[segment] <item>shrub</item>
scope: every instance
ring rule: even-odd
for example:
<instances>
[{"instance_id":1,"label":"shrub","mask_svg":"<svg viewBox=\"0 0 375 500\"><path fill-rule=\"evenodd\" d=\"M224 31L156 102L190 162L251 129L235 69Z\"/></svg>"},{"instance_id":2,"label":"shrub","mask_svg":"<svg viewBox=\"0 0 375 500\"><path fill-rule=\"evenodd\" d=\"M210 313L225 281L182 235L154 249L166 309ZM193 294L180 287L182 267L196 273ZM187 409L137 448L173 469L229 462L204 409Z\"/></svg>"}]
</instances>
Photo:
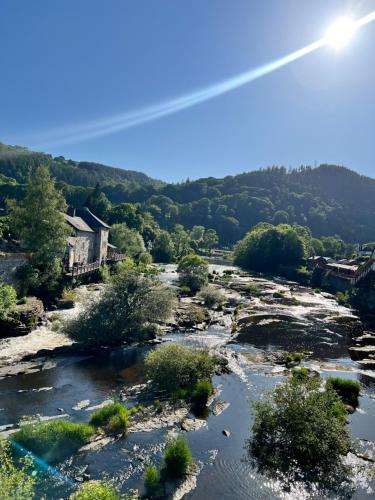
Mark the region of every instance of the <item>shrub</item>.
<instances>
[{"instance_id":1,"label":"shrub","mask_svg":"<svg viewBox=\"0 0 375 500\"><path fill-rule=\"evenodd\" d=\"M346 306L349 304L350 296L348 291L344 291L346 292L337 292L336 295L337 302L341 305Z\"/></svg>"},{"instance_id":2,"label":"shrub","mask_svg":"<svg viewBox=\"0 0 375 500\"><path fill-rule=\"evenodd\" d=\"M208 285L202 288L197 297L203 302L206 307L222 306L225 301L225 295L218 289L213 286Z\"/></svg>"},{"instance_id":3,"label":"shrub","mask_svg":"<svg viewBox=\"0 0 375 500\"><path fill-rule=\"evenodd\" d=\"M259 296L260 294L259 286L254 283L249 283L246 287L247 292L251 295L255 297Z\"/></svg>"},{"instance_id":4,"label":"shrub","mask_svg":"<svg viewBox=\"0 0 375 500\"><path fill-rule=\"evenodd\" d=\"M175 295L173 291L156 279L139 273L133 270L127 273L120 273L114 277L113 282L106 290L98 301L92 303L76 318L66 325L65 332L74 340L93 345L117 345L123 342L128 342L150 338L154 333L158 325L166 321L170 316L175 303Z\"/></svg>"},{"instance_id":5,"label":"shrub","mask_svg":"<svg viewBox=\"0 0 375 500\"><path fill-rule=\"evenodd\" d=\"M8 314L14 307L17 301L17 294L14 288L10 285L4 283L0 283L0 318L5 318Z\"/></svg>"},{"instance_id":6,"label":"shrub","mask_svg":"<svg viewBox=\"0 0 375 500\"><path fill-rule=\"evenodd\" d=\"M77 293L76 291L72 289L64 288L62 294L62 299L70 301L75 302L77 298Z\"/></svg>"},{"instance_id":7,"label":"shrub","mask_svg":"<svg viewBox=\"0 0 375 500\"><path fill-rule=\"evenodd\" d=\"M284 296L285 292L283 291L275 291L273 294L273 298L284 298Z\"/></svg>"},{"instance_id":8,"label":"shrub","mask_svg":"<svg viewBox=\"0 0 375 500\"><path fill-rule=\"evenodd\" d=\"M213 391L212 385L209 380L200 380L196 385L192 394L192 402L198 407L202 407L206 406L208 399L212 395Z\"/></svg>"},{"instance_id":9,"label":"shrub","mask_svg":"<svg viewBox=\"0 0 375 500\"><path fill-rule=\"evenodd\" d=\"M150 494L154 493L158 487L160 482L160 474L157 468L153 465L150 465L145 468L144 475L144 480L146 488L147 493Z\"/></svg>"},{"instance_id":10,"label":"shrub","mask_svg":"<svg viewBox=\"0 0 375 500\"><path fill-rule=\"evenodd\" d=\"M82 445L86 443L93 433L93 429L88 425L81 423L75 423L62 419L45 423L29 424L22 425L20 430L12 435L12 440L39 456L48 462L56 462L70 455L79 449Z\"/></svg>"},{"instance_id":11,"label":"shrub","mask_svg":"<svg viewBox=\"0 0 375 500\"><path fill-rule=\"evenodd\" d=\"M178 392L180 389L191 388L195 386L197 382L203 379L210 379L214 372L217 364L216 359L209 354L207 350L200 350L173 344L168 344L157 348L147 354L145 362L148 376L150 377L160 390L164 390L171 394Z\"/></svg>"},{"instance_id":12,"label":"shrub","mask_svg":"<svg viewBox=\"0 0 375 500\"><path fill-rule=\"evenodd\" d=\"M186 286L181 286L180 288L181 294L185 295L189 295L191 294L191 290L190 287Z\"/></svg>"},{"instance_id":13,"label":"shrub","mask_svg":"<svg viewBox=\"0 0 375 500\"><path fill-rule=\"evenodd\" d=\"M70 500L120 500L120 496L114 488L110 485L101 481L88 481L81 486L75 493L70 496Z\"/></svg>"},{"instance_id":14,"label":"shrub","mask_svg":"<svg viewBox=\"0 0 375 500\"><path fill-rule=\"evenodd\" d=\"M285 364L288 368L294 365L295 365L299 364L304 358L306 356L302 353L289 353L291 354L287 354L285 358Z\"/></svg>"},{"instance_id":15,"label":"shrub","mask_svg":"<svg viewBox=\"0 0 375 500\"><path fill-rule=\"evenodd\" d=\"M89 424L96 428L100 427L108 433L111 434L127 433L129 413L127 409L120 403L114 403L98 409L93 414L92 413Z\"/></svg>"},{"instance_id":16,"label":"shrub","mask_svg":"<svg viewBox=\"0 0 375 500\"><path fill-rule=\"evenodd\" d=\"M31 458L27 456L19 460L16 464L12 456L11 446L9 442L4 440L0 442L0 500L31 500L34 496L34 488L36 480L33 476L29 474L29 470L32 466L32 462Z\"/></svg>"},{"instance_id":17,"label":"shrub","mask_svg":"<svg viewBox=\"0 0 375 500\"><path fill-rule=\"evenodd\" d=\"M192 455L188 444L186 439L182 436L178 436L170 441L167 445L165 449L164 455L164 459L166 475L170 477L178 478L183 476L187 471L189 467L193 462Z\"/></svg>"},{"instance_id":18,"label":"shrub","mask_svg":"<svg viewBox=\"0 0 375 500\"><path fill-rule=\"evenodd\" d=\"M348 404L354 407L358 406L358 399L360 392L361 386L360 382L348 379L344 379L339 377L329 377L327 380L327 386L331 387L340 397L344 403Z\"/></svg>"},{"instance_id":19,"label":"shrub","mask_svg":"<svg viewBox=\"0 0 375 500\"><path fill-rule=\"evenodd\" d=\"M310 376L311 372L308 368L304 367L299 367L301 368L293 368L292 371L292 377L299 381L305 381Z\"/></svg>"},{"instance_id":20,"label":"shrub","mask_svg":"<svg viewBox=\"0 0 375 500\"><path fill-rule=\"evenodd\" d=\"M179 274L179 279L180 285L189 287L193 293L201 289L203 285L207 284L208 278L208 264L206 260L198 256L193 254L189 254L182 258L179 263L177 270Z\"/></svg>"},{"instance_id":21,"label":"shrub","mask_svg":"<svg viewBox=\"0 0 375 500\"><path fill-rule=\"evenodd\" d=\"M335 392L331 388L321 389L321 381L318 377L306 378L302 381L295 377L291 377L287 382L277 385L269 400L255 405L255 415L253 427L253 438L251 442L251 449L260 466L266 466L277 470L281 473L290 471L292 464L296 464L303 473L312 473L316 471L325 471L338 464L340 457L349 451L350 442L346 426L346 412L342 402Z\"/></svg>"}]
</instances>

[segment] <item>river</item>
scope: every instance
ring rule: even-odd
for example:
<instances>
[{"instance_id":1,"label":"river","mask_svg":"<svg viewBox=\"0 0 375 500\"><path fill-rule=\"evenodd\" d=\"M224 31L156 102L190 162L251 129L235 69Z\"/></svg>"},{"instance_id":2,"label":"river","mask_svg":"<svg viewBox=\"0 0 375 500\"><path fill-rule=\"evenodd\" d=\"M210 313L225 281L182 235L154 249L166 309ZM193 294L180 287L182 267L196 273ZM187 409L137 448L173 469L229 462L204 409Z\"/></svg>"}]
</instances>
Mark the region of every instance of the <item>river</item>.
<instances>
[{"instance_id":1,"label":"river","mask_svg":"<svg viewBox=\"0 0 375 500\"><path fill-rule=\"evenodd\" d=\"M320 485L308 486L297 482L286 492L281 478L272 479L259 473L248 455L247 442L251 435L253 403L265 398L270 390L286 376L283 368L267 360L263 353L283 350L292 352L306 350L312 354L303 364L319 371L323 377L334 375L360 380L363 386L359 407L349 418L350 433L370 457L374 457L375 441L375 371L364 369L349 357L350 336L345 322L339 322L336 318L356 319L353 311L338 305L332 297L276 278L272 280L261 277L241 276L236 268L231 268L232 274L228 280L235 298L243 305L239 317L244 318L251 313L252 324L248 331L232 336L228 322L218 323L207 330L187 333L168 332L164 337L165 341L224 350L230 361L231 373L214 377L214 385L219 389L217 399L229 403L219 415L208 413L201 429L185 433L200 470L196 488L183 497L196 500L224 499L317 498L374 498L374 484L368 478L362 461L350 454L346 460L354 465L355 473L350 484L344 484L339 493L322 489ZM0 341L0 377L0 428L5 434L16 425L21 417L39 415L45 418L67 416L75 421L87 421L92 410L105 401L126 394L126 390L146 381L142 362L146 353L153 345L101 350L100 354L61 355L25 363L19 362L25 352L70 344L58 330L59 322L64 316L77 314L90 294L100 293L100 288L89 290L84 286L80 294L82 301L75 310L50 314L47 324L25 337ZM166 437L173 425L146 432L130 432L127 438L110 443L99 449L80 453L46 472L47 499L67 498L76 480L109 478L122 492L134 487L143 492L142 476L145 465L151 463L160 464ZM258 286L263 295L251 297L241 292L242 286L250 282ZM172 285L176 279L175 266L166 266L160 278ZM137 402L136 394L124 396L129 406ZM228 266L211 266L211 272L222 273Z\"/></svg>"}]
</instances>

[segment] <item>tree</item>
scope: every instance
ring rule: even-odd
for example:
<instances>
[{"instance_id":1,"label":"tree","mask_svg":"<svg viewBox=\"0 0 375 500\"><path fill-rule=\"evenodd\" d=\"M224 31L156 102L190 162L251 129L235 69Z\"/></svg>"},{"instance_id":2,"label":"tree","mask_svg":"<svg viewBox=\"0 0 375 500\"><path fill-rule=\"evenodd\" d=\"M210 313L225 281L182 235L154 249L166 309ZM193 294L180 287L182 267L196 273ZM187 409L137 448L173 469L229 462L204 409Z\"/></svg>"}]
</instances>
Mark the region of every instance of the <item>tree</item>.
<instances>
[{"instance_id":1,"label":"tree","mask_svg":"<svg viewBox=\"0 0 375 500\"><path fill-rule=\"evenodd\" d=\"M113 244L120 249L123 253L132 258L137 259L146 251L145 247L144 242L141 235L136 231L128 228L123 222L122 224L115 224L111 227L110 232L110 238Z\"/></svg>"},{"instance_id":2,"label":"tree","mask_svg":"<svg viewBox=\"0 0 375 500\"><path fill-rule=\"evenodd\" d=\"M20 460L20 463L16 464L12 455L11 445L5 440L1 440L0 443L0 500L33 500L35 494L34 489L36 481L36 478L29 474L29 470L33 463L32 459L28 456L27 456Z\"/></svg>"},{"instance_id":3,"label":"tree","mask_svg":"<svg viewBox=\"0 0 375 500\"><path fill-rule=\"evenodd\" d=\"M180 285L187 287L193 292L200 290L202 286L206 284L208 279L208 265L207 261L200 257L193 254L184 256L179 263L177 270L179 274L179 279Z\"/></svg>"},{"instance_id":4,"label":"tree","mask_svg":"<svg viewBox=\"0 0 375 500\"><path fill-rule=\"evenodd\" d=\"M130 229L134 229L139 232L142 232L143 228L143 219L142 215L139 211L139 207L137 205L129 203L123 203L113 207L109 210L108 217L108 221L110 225L114 224L125 223Z\"/></svg>"},{"instance_id":5,"label":"tree","mask_svg":"<svg viewBox=\"0 0 375 500\"><path fill-rule=\"evenodd\" d=\"M89 195L86 200L84 205L99 218L106 220L110 209L111 208L111 204L107 197L101 190L99 183L97 183L96 186Z\"/></svg>"},{"instance_id":6,"label":"tree","mask_svg":"<svg viewBox=\"0 0 375 500\"><path fill-rule=\"evenodd\" d=\"M15 290L11 285L0 283L0 319L5 318L8 314L14 307L16 303L17 299L17 294Z\"/></svg>"},{"instance_id":7,"label":"tree","mask_svg":"<svg viewBox=\"0 0 375 500\"><path fill-rule=\"evenodd\" d=\"M184 229L182 225L178 224L175 227L174 231L171 236L175 251L175 255L176 259L180 259L185 256L189 254L192 250L191 246L191 242L189 234Z\"/></svg>"},{"instance_id":8,"label":"tree","mask_svg":"<svg viewBox=\"0 0 375 500\"><path fill-rule=\"evenodd\" d=\"M152 245L151 254L155 262L159 262L168 263L173 261L175 251L172 239L170 235L167 231L161 230L157 235Z\"/></svg>"},{"instance_id":9,"label":"tree","mask_svg":"<svg viewBox=\"0 0 375 500\"><path fill-rule=\"evenodd\" d=\"M203 248L208 250L211 251L211 249L217 245L219 241L219 238L217 232L213 229L209 229L205 231L205 232L203 240Z\"/></svg>"},{"instance_id":10,"label":"tree","mask_svg":"<svg viewBox=\"0 0 375 500\"><path fill-rule=\"evenodd\" d=\"M105 291L99 301L91 304L85 309L79 317L71 321L66 327L66 333L74 340L93 345L115 345L136 340L146 339L154 336L157 326L168 320L175 304L175 296L172 290L154 278L142 275L137 271L128 270L115 276L114 281Z\"/></svg>"},{"instance_id":11,"label":"tree","mask_svg":"<svg viewBox=\"0 0 375 500\"><path fill-rule=\"evenodd\" d=\"M66 249L67 239L70 232L63 215L67 207L62 194L55 187L55 183L46 167L38 167L29 174L25 197L18 203L14 200L8 200L8 206L10 213L10 222L12 229L27 250L32 253L31 264L38 274L38 284L53 288L61 273L61 259Z\"/></svg>"}]
</instances>

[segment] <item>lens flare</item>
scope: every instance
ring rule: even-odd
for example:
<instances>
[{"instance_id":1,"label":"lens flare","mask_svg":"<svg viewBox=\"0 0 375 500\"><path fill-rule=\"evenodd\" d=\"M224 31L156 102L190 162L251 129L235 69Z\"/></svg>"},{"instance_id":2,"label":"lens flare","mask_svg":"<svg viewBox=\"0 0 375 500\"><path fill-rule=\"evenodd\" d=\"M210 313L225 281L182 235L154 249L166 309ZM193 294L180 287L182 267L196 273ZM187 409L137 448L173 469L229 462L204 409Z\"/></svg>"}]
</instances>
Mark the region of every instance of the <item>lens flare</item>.
<instances>
[{"instance_id":1,"label":"lens flare","mask_svg":"<svg viewBox=\"0 0 375 500\"><path fill-rule=\"evenodd\" d=\"M375 10L367 15L355 21L347 17L339 18L321 39L274 61L218 83L185 95L144 108L73 126L57 129L46 134L39 134L25 141L35 148L47 148L80 142L107 135L157 120L166 116L171 115L202 103L239 88L249 83L273 72L325 46L329 45L338 48L348 43L357 29L375 20Z\"/></svg>"}]
</instances>

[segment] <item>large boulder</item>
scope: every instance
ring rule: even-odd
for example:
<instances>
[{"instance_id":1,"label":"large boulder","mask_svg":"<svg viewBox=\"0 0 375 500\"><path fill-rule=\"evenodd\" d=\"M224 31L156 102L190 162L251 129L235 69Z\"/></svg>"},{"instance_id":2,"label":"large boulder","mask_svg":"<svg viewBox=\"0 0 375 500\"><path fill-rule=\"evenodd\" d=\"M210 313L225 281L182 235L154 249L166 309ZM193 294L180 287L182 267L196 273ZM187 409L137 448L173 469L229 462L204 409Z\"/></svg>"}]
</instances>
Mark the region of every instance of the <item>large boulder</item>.
<instances>
[{"instance_id":1,"label":"large boulder","mask_svg":"<svg viewBox=\"0 0 375 500\"><path fill-rule=\"evenodd\" d=\"M34 297L28 297L25 302L26 303L16 305L14 310L4 319L0 319L0 338L19 336L25 335L31 332L40 323L44 313L44 307L42 301Z\"/></svg>"}]
</instances>

